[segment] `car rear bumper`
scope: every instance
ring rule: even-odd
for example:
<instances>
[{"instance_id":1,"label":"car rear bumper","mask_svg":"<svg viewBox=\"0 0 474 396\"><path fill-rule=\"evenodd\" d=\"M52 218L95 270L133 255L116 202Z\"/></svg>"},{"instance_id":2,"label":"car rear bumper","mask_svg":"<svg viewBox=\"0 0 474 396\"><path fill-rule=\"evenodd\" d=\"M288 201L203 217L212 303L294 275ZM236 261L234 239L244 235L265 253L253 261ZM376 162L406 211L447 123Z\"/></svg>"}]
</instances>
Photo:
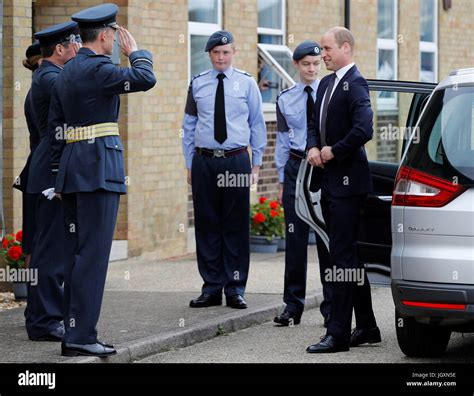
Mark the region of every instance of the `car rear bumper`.
<instances>
[{"instance_id":1,"label":"car rear bumper","mask_svg":"<svg viewBox=\"0 0 474 396\"><path fill-rule=\"evenodd\" d=\"M425 322L435 322L440 324L453 325L474 322L474 285L458 285L408 281L404 280L392 279L391 286L393 299L396 307L401 315L415 317L419 320ZM419 306L426 304L441 304L442 308ZM458 309L449 308L449 305L459 306Z\"/></svg>"}]
</instances>

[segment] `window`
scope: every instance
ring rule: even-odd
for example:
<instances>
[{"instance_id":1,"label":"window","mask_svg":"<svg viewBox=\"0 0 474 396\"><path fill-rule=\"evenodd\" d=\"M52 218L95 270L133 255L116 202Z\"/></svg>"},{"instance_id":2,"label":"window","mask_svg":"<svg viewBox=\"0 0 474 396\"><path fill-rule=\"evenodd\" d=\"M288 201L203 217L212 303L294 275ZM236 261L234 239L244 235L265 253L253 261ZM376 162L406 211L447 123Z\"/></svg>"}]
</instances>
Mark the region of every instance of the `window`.
<instances>
[{"instance_id":1,"label":"window","mask_svg":"<svg viewBox=\"0 0 474 396\"><path fill-rule=\"evenodd\" d=\"M397 0L378 0L378 19L377 24L378 28L377 37L377 79L393 80L397 79ZM392 92L385 92L381 91L377 98L377 109L391 108L397 99L396 93Z\"/></svg>"},{"instance_id":2,"label":"window","mask_svg":"<svg viewBox=\"0 0 474 396\"><path fill-rule=\"evenodd\" d=\"M275 108L274 104L280 91L290 86L294 85L296 80L298 80L296 71L292 63L292 52L285 44L285 0L258 0L258 50L259 48L258 61L259 68L258 77L258 81L264 105L264 111L274 112Z\"/></svg>"},{"instance_id":3,"label":"window","mask_svg":"<svg viewBox=\"0 0 474 396\"><path fill-rule=\"evenodd\" d=\"M436 0L420 0L420 81L425 82L437 82L437 9L437 5Z\"/></svg>"},{"instance_id":4,"label":"window","mask_svg":"<svg viewBox=\"0 0 474 396\"><path fill-rule=\"evenodd\" d=\"M284 23L284 0L258 0L258 39L259 43L283 45L284 41L284 32L285 28Z\"/></svg>"},{"instance_id":5,"label":"window","mask_svg":"<svg viewBox=\"0 0 474 396\"><path fill-rule=\"evenodd\" d=\"M221 18L222 0L188 0L189 35L188 40L189 46L188 50L190 55L189 58L189 78L212 67L208 56L204 51L206 43L210 35L216 31L221 30Z\"/></svg>"}]
</instances>

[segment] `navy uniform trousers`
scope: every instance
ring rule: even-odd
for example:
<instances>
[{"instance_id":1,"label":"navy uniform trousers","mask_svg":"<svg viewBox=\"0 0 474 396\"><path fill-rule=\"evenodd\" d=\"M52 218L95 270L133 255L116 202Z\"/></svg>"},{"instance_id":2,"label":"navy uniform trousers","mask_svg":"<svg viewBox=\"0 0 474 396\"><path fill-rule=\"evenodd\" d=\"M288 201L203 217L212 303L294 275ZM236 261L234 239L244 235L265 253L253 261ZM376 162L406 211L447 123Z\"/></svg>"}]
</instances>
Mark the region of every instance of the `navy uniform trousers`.
<instances>
[{"instance_id":1,"label":"navy uniform trousers","mask_svg":"<svg viewBox=\"0 0 474 396\"><path fill-rule=\"evenodd\" d=\"M366 195L359 195L341 198L332 196L327 190L321 194L321 204L323 216L328 229L330 241L330 268L348 269L363 268L358 259L357 246L358 228L361 212ZM352 310L354 309L356 320L356 327L361 328L372 328L376 326L376 322L372 307L370 286L365 270L363 286L354 281L340 281L328 282L331 295L330 320L328 324L328 333L334 336L339 342L349 345L351 332Z\"/></svg>"},{"instance_id":2,"label":"navy uniform trousers","mask_svg":"<svg viewBox=\"0 0 474 396\"><path fill-rule=\"evenodd\" d=\"M36 230L36 205L39 198L40 194L32 193L27 193L25 190L22 194L22 230L23 232L22 249L25 254L32 254L34 247L34 241Z\"/></svg>"},{"instance_id":3,"label":"navy uniform trousers","mask_svg":"<svg viewBox=\"0 0 474 396\"><path fill-rule=\"evenodd\" d=\"M99 319L109 259L117 216L120 197L119 193L102 190L91 192L83 192L63 194L63 198L66 232L74 254L73 260L68 262L65 269L64 296L66 310L64 314L65 334L64 343L91 344L97 342L97 323Z\"/></svg>"},{"instance_id":4,"label":"navy uniform trousers","mask_svg":"<svg viewBox=\"0 0 474 396\"><path fill-rule=\"evenodd\" d=\"M235 187L218 185L219 178L226 174L243 175L249 180L251 172L249 153L245 152L228 158L210 158L202 156L196 152L193 158L191 170L192 178L192 191L194 208L196 245L198 268L204 283L201 292L221 298L223 289L227 297L237 294L244 295L249 270L250 206L250 196L249 181L247 186Z\"/></svg>"},{"instance_id":5,"label":"navy uniform trousers","mask_svg":"<svg viewBox=\"0 0 474 396\"><path fill-rule=\"evenodd\" d=\"M285 250L284 300L287 310L297 316L301 316L304 309L306 291L307 275L307 258L308 240L310 229L309 225L300 219L297 215L295 209L295 198L296 182L301 160L290 156L285 166L284 174L283 205L284 209L286 230L285 237L286 243ZM320 307L322 315L326 318L330 313L331 297L330 290L327 286L323 276L325 268L329 265L329 256L326 247L318 235L316 233L316 241L318 254L321 279L323 286L323 294L324 300Z\"/></svg>"},{"instance_id":6,"label":"navy uniform trousers","mask_svg":"<svg viewBox=\"0 0 474 396\"><path fill-rule=\"evenodd\" d=\"M62 205L58 199L49 200L41 194L37 194L36 211L36 223L35 244L30 264L30 269L37 271L38 281L37 285L28 284L28 294L27 307L25 311L26 327L29 337L40 337L57 329L63 319L63 292L64 270L66 263L71 260L71 252L66 241L64 230L64 222Z\"/></svg>"}]
</instances>

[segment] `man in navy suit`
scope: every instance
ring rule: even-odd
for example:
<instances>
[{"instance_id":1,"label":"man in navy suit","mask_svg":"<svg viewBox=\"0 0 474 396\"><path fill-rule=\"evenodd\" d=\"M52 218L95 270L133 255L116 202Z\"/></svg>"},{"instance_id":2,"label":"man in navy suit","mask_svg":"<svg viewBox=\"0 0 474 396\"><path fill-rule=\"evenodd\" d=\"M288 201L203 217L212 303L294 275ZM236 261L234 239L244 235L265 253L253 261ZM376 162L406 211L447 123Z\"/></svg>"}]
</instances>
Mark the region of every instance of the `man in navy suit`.
<instances>
[{"instance_id":1,"label":"man in navy suit","mask_svg":"<svg viewBox=\"0 0 474 396\"><path fill-rule=\"evenodd\" d=\"M326 334L319 343L309 346L306 352L313 353L325 353L348 351L350 346L380 342L380 332L376 324L371 302L370 287L364 270L360 267L357 256L357 236L361 210L367 193L371 191L372 183L364 144L372 138L373 128L373 113L371 107L368 85L353 62L354 38L350 31L341 27L334 27L324 34L321 40L322 57L327 69L335 72L322 79L318 88L312 121L308 127L307 149L309 163L318 168L318 178L317 183L321 189L321 205L330 240L330 265L326 272L326 280L330 288L332 298ZM356 315L356 327L351 334L352 311L354 307ZM362 274L363 282L358 282L357 272Z\"/></svg>"}]
</instances>

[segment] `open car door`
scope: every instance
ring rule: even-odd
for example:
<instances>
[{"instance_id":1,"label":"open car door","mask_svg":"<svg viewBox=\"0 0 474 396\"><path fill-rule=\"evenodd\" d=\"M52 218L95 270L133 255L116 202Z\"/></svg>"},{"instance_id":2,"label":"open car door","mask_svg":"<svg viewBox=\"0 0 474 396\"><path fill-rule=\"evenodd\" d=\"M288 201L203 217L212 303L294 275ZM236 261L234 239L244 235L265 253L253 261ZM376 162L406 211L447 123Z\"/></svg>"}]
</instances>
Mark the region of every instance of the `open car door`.
<instances>
[{"instance_id":1,"label":"open car door","mask_svg":"<svg viewBox=\"0 0 474 396\"><path fill-rule=\"evenodd\" d=\"M390 274L390 256L392 244L391 229L391 206L394 183L405 144L416 123L421 112L436 84L412 82L380 80L367 80L371 94L372 106L374 113L374 139L377 139L377 158L382 157L379 161L368 161L373 181L373 191L367 197L364 208L359 229L358 245L359 257L368 271L376 272L380 276L379 283L388 283ZM302 160L297 180L295 205L297 215L314 229L328 248L329 239L320 204L320 191L312 191L312 166L308 164L306 160ZM385 150L392 148L391 161L383 160ZM395 149L397 154L392 155Z\"/></svg>"}]
</instances>

